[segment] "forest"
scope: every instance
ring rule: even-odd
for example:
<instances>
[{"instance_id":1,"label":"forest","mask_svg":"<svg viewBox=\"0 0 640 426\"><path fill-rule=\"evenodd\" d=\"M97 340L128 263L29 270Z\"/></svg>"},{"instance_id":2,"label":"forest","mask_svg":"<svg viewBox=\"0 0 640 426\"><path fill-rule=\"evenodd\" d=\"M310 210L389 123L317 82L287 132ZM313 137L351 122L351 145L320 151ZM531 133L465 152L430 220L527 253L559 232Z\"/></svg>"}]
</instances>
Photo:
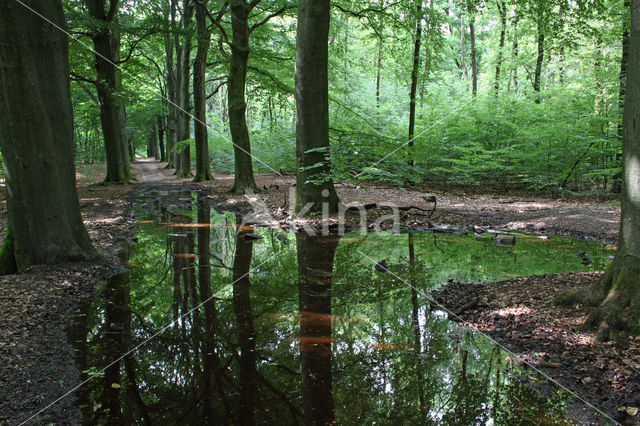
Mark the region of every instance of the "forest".
<instances>
[{"instance_id":1,"label":"forest","mask_svg":"<svg viewBox=\"0 0 640 426\"><path fill-rule=\"evenodd\" d=\"M0 0L0 352L7 361L0 369L0 424L141 424L367 424L640 424L640 128L640 0L19 0Z\"/></svg>"}]
</instances>

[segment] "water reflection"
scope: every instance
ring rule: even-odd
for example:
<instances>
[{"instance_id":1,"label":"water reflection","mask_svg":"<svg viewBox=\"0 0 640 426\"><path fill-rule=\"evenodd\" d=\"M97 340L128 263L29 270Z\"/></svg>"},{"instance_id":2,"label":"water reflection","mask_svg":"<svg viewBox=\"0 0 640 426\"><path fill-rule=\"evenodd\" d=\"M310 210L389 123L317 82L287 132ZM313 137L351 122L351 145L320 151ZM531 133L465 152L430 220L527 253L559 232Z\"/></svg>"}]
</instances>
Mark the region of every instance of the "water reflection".
<instances>
[{"instance_id":1,"label":"water reflection","mask_svg":"<svg viewBox=\"0 0 640 426\"><path fill-rule=\"evenodd\" d=\"M300 331L300 363L302 390L305 423L309 425L326 425L334 423L334 412L332 370L332 310L331 291L333 275L334 257L340 238L335 236L323 236L311 237L305 234L296 234L298 268Z\"/></svg>"},{"instance_id":2,"label":"water reflection","mask_svg":"<svg viewBox=\"0 0 640 426\"><path fill-rule=\"evenodd\" d=\"M472 237L445 236L435 245L432 237L424 234L310 237L244 225L236 214L216 212L204 199L183 195L178 209L152 199L154 215L143 216L136 242L131 247L130 271L107 282L94 300L81 305L69 334L76 350L76 361L86 378L95 377L76 394L87 423L148 424L377 424L567 424L566 411L574 402L545 383L543 396L533 388L544 380L515 366L489 340L458 328L428 307L428 290L444 273L442 267L466 277L470 269L460 263L454 271L448 258L464 251L461 262L468 258L463 246L480 243ZM490 240L486 248L497 260L494 266L488 261L473 260L472 267L489 277L502 267L504 257ZM360 254L386 261L382 271ZM571 252L558 263L573 261ZM515 250L527 249L524 241Z\"/></svg>"}]
</instances>

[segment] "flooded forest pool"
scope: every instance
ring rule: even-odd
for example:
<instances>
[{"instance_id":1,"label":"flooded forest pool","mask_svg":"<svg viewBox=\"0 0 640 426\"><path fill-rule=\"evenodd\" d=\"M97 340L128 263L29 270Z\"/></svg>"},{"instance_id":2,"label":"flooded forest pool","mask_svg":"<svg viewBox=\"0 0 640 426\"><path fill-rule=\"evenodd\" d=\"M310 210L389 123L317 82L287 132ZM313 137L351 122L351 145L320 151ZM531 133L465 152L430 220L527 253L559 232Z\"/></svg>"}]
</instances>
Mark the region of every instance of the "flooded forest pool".
<instances>
[{"instance_id":1,"label":"flooded forest pool","mask_svg":"<svg viewBox=\"0 0 640 426\"><path fill-rule=\"evenodd\" d=\"M140 194L136 208L136 236L123 258L129 269L100 286L94 299L82 302L69 333L85 383L75 395L87 423L197 424L573 424L588 408L534 371L517 365L490 338L461 328L430 302L430 291L451 280L461 282L487 282L540 274L604 269L613 253L602 243L518 233L515 246L498 246L495 233L454 230L450 232L359 233L315 237L244 225L240 214L217 211L204 196L195 193L147 192Z\"/></svg>"}]
</instances>

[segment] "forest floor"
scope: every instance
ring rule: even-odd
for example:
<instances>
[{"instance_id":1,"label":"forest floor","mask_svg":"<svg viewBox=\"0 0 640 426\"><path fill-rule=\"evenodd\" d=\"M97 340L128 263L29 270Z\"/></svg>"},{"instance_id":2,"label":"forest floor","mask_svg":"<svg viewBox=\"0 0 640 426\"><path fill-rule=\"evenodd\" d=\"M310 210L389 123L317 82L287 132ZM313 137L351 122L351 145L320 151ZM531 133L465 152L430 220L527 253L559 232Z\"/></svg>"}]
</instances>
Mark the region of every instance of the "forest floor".
<instances>
[{"instance_id":1,"label":"forest floor","mask_svg":"<svg viewBox=\"0 0 640 426\"><path fill-rule=\"evenodd\" d=\"M237 210L252 209L246 197L229 195L234 180L232 175L216 175L213 182L194 184L188 179L177 180L162 162L143 159L133 165L137 181L129 185L111 186L95 185L103 178L101 166L78 168L78 191L82 213L91 238L106 262L98 264L77 263L55 267L36 267L24 274L0 277L0 396L0 424L22 422L63 395L70 393L32 421L80 424L81 418L70 391L79 384L79 373L73 364L73 352L65 337L79 297L90 297L95 287L116 271L117 253L132 239L135 222L132 209L135 191L155 189L196 189L205 193L220 207ZM597 342L592 333L580 329L590 310L582 306L559 308L551 305L552 298L561 291L584 288L592 284L599 273L579 273L523 278L493 284L470 286L454 283L437 293L438 302L454 312L473 298L480 301L475 309L459 313L459 318L466 326L481 330L518 355L513 362L532 364L620 422L633 424L639 418L630 416L640 404L640 341L631 337L626 341L610 343ZM617 243L620 208L611 203L577 199L568 201L532 195L471 194L458 189L457 192L429 191L438 200L436 209L431 215L415 209L401 215L407 227L429 227L451 225L469 225L501 227ZM435 206L423 200L426 190L405 190L379 184L358 188L349 185L337 185L338 194L343 202L375 203L383 201L430 210ZM257 195L273 218L284 227L289 215L288 195L295 178L264 173L256 178L262 193ZM4 187L0 193L0 227L7 226ZM389 212L373 210L369 216L373 220ZM348 215L349 220L356 224L358 216Z\"/></svg>"}]
</instances>

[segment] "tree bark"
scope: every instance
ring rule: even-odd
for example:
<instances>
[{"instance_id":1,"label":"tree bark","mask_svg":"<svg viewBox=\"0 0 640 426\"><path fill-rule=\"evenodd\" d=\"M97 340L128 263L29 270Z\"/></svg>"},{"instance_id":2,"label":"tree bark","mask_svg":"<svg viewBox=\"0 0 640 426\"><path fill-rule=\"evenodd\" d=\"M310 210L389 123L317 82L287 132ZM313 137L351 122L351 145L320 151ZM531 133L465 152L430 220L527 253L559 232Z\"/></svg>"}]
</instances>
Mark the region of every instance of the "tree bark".
<instances>
[{"instance_id":1,"label":"tree bark","mask_svg":"<svg viewBox=\"0 0 640 426\"><path fill-rule=\"evenodd\" d=\"M184 141L190 139L191 133L190 106L190 91L191 53L192 47L191 22L193 14L193 5L190 0L183 0L181 24L181 29L183 32L183 39L182 44L177 36L176 38L176 55L177 59L176 72L176 102L178 106L177 117L177 138L178 142ZM191 166L191 154L190 145L188 144L176 154L176 173L178 178L187 178L192 177Z\"/></svg>"},{"instance_id":2,"label":"tree bark","mask_svg":"<svg viewBox=\"0 0 640 426\"><path fill-rule=\"evenodd\" d=\"M615 258L602 279L586 292L581 295L582 300L592 305L600 305L590 316L586 325L598 328L599 336L604 339L617 337L617 332L624 330L635 334L640 333L640 266L640 132L638 128L640 121L640 0L631 0L631 24L629 58L623 124L623 176L622 209L618 250Z\"/></svg>"},{"instance_id":3,"label":"tree bark","mask_svg":"<svg viewBox=\"0 0 640 426\"><path fill-rule=\"evenodd\" d=\"M306 213L322 211L323 202L328 213L334 213L338 211L339 200L333 182L330 158L329 128L328 79L328 39L330 15L330 0L300 0L298 10L296 75L297 138L296 152L298 171L296 179L296 211Z\"/></svg>"},{"instance_id":4,"label":"tree bark","mask_svg":"<svg viewBox=\"0 0 640 426\"><path fill-rule=\"evenodd\" d=\"M467 82L467 92L468 90L468 81L469 77L468 74L468 70L466 62L466 47L465 38L466 34L464 20L464 15L462 10L460 13L460 36L461 58L461 68L463 69L464 77Z\"/></svg>"},{"instance_id":5,"label":"tree bark","mask_svg":"<svg viewBox=\"0 0 640 426\"><path fill-rule=\"evenodd\" d=\"M408 143L408 166L414 167L413 152L415 130L416 108L416 100L418 81L420 66L420 56L422 36L422 19L423 15L422 8L422 0L417 0L416 9L416 27L414 44L413 63L411 77L410 100L409 128Z\"/></svg>"},{"instance_id":6,"label":"tree bark","mask_svg":"<svg viewBox=\"0 0 640 426\"><path fill-rule=\"evenodd\" d=\"M544 30L540 24L538 24L537 35L537 49L538 53L537 57L535 70L534 81L533 85L536 96L535 103L541 103L540 90L541 92L541 79L542 69L544 58L544 47L545 35Z\"/></svg>"},{"instance_id":7,"label":"tree bark","mask_svg":"<svg viewBox=\"0 0 640 426\"><path fill-rule=\"evenodd\" d=\"M159 115L157 118L158 138L160 157L160 162L166 162L165 141L165 123L164 116Z\"/></svg>"},{"instance_id":8,"label":"tree bark","mask_svg":"<svg viewBox=\"0 0 640 426\"><path fill-rule=\"evenodd\" d=\"M475 16L470 12L469 24L471 47L471 60L472 82L472 94L475 98L477 96L478 80L477 55L476 41L475 26Z\"/></svg>"},{"instance_id":9,"label":"tree bark","mask_svg":"<svg viewBox=\"0 0 640 426\"><path fill-rule=\"evenodd\" d=\"M0 116L0 146L6 171L8 230L0 256L0 274L22 272L36 264L52 264L97 257L82 221L75 184L73 111L71 101L67 36L18 3L10 0L0 0ZM66 27L61 1L48 1L26 0L25 4L62 28Z\"/></svg>"},{"instance_id":10,"label":"tree bark","mask_svg":"<svg viewBox=\"0 0 640 426\"><path fill-rule=\"evenodd\" d=\"M196 57L194 65L193 76L194 109L195 113L194 125L195 131L196 167L196 172L194 181L199 182L212 180L213 178L210 167L207 126L206 107L206 94L205 90L207 57L210 43L211 34L207 27L207 17L204 8L207 7L207 0L196 6L196 13L197 36L198 40Z\"/></svg>"},{"instance_id":11,"label":"tree bark","mask_svg":"<svg viewBox=\"0 0 640 426\"><path fill-rule=\"evenodd\" d=\"M499 46L498 57L496 67L494 87L496 96L497 96L500 90L500 81L503 58L503 50L505 45L506 29L507 22L506 7L504 0L497 0L496 4L498 9L501 24L501 28Z\"/></svg>"},{"instance_id":12,"label":"tree bark","mask_svg":"<svg viewBox=\"0 0 640 426\"><path fill-rule=\"evenodd\" d=\"M518 34L519 13L516 5L514 10L513 23L513 36L512 55L514 64L512 72L512 76L514 91L516 94L518 90L518 67L519 45Z\"/></svg>"},{"instance_id":13,"label":"tree bark","mask_svg":"<svg viewBox=\"0 0 640 426\"><path fill-rule=\"evenodd\" d=\"M120 73L116 66L120 59L120 36L117 30L113 29L119 6L119 1L115 0L109 3L109 11L105 10L105 0L87 0L86 4L90 15L99 23L98 28L93 30L92 39L95 52L95 67L97 74L97 91L100 102L100 114L106 154L107 172L105 183L127 183L131 177L129 163L127 141L125 136L124 109L121 103L118 99L119 93L122 89Z\"/></svg>"},{"instance_id":14,"label":"tree bark","mask_svg":"<svg viewBox=\"0 0 640 426\"><path fill-rule=\"evenodd\" d=\"M230 65L230 72L228 80L228 108L229 122L234 149L235 167L235 179L232 193L243 194L247 191L258 191L255 181L252 161L250 139L246 116L247 106L245 97L247 69L250 50L249 45L249 27L248 20L250 10L246 0L232 0L231 5L232 27L232 43Z\"/></svg>"},{"instance_id":15,"label":"tree bark","mask_svg":"<svg viewBox=\"0 0 640 426\"><path fill-rule=\"evenodd\" d=\"M620 80L618 101L619 109L622 113L624 107L626 86L627 82L627 72L630 42L630 38L628 22L624 21L623 23L622 40L622 54L621 58L619 80ZM622 189L622 177L621 173L617 173L613 178L612 187L612 192L616 193L620 193ZM617 128L618 139L622 142L624 130L622 121L619 121ZM625 0L624 5L624 10L629 11L631 4L631 0ZM620 154L616 154L616 164L620 164L622 159Z\"/></svg>"},{"instance_id":16,"label":"tree bark","mask_svg":"<svg viewBox=\"0 0 640 426\"><path fill-rule=\"evenodd\" d=\"M177 142L177 118L178 112L176 107L177 103L176 94L176 71L174 63L174 41L170 34L175 31L175 0L168 0L169 13L167 17L170 22L170 28L171 32L167 31L165 35L165 52L167 71L167 91L168 101L167 132L166 156L168 163L167 168L171 169L176 167L176 154L174 149Z\"/></svg>"}]
</instances>

